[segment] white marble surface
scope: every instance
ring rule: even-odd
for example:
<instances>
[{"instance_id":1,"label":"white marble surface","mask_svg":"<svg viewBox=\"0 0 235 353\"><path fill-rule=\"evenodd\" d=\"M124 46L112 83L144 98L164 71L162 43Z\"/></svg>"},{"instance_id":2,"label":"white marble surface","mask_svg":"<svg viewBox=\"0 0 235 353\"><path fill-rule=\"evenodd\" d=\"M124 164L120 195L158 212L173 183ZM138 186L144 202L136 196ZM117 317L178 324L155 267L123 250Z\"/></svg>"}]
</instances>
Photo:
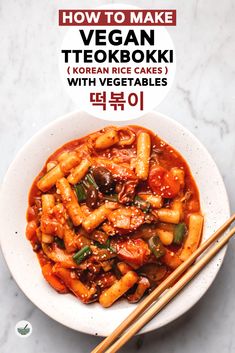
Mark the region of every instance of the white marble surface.
<instances>
[{"instance_id":1,"label":"white marble surface","mask_svg":"<svg viewBox=\"0 0 235 353\"><path fill-rule=\"evenodd\" d=\"M230 197L231 209L235 210L235 193L234 189L235 171L234 157L235 153L235 23L234 19L235 5L234 0L226 0L219 2L198 0L130 1L121 1L144 7L176 8L178 12L178 26L170 29L177 51L177 75L170 93L157 110L172 116L194 133L207 148L214 158L223 176ZM66 95L59 78L57 62L57 51L60 45L64 30L57 27L57 9L69 7L73 8L93 6L107 3L104 1L85 1L61 0L53 1L1 0L0 5L0 41L1 45L0 66L0 138L1 160L0 179L19 148L40 128L58 116L77 108ZM133 339L122 351L131 353L135 351L143 352L196 353L199 349L205 353L229 353L235 351L235 303L234 299L235 285L235 242L232 241L222 268L212 287L198 304L182 318L158 332L153 332ZM101 339L72 331L55 322L40 311L27 299L17 286L11 276L1 256L0 279L0 353L14 352L21 353L56 353L89 352ZM16 322L23 319L29 320L33 326L33 334L27 339L23 340L15 335L14 328Z\"/></svg>"}]
</instances>

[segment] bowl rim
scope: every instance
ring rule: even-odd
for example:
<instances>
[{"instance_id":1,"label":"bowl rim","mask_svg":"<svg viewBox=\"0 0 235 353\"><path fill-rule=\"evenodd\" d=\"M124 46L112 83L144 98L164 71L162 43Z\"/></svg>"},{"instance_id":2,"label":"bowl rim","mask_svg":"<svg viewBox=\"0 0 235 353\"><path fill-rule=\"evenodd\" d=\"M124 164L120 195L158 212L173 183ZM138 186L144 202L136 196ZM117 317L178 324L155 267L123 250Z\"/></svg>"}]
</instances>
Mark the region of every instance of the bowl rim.
<instances>
[{"instance_id":1,"label":"bowl rim","mask_svg":"<svg viewBox=\"0 0 235 353\"><path fill-rule=\"evenodd\" d=\"M157 325L150 325L146 326L139 332L137 334L147 333L165 326L174 321L183 315L195 305L196 305L206 292L214 281L221 267L227 250L227 244L220 252L220 261L213 274L207 281L197 298L190 305L184 306L180 313L176 313L170 316L163 322ZM20 157L20 155L26 151L34 139L41 135L56 124L69 118L76 114L83 113L88 114L80 110L75 110L71 112L58 117L41 128L34 134L28 140L18 151L7 169L0 186L0 204L4 185L10 173L15 161ZM197 137L193 135L193 133L177 121L164 114L157 111L152 111L146 114L146 116L150 114L156 115L165 120L178 126L183 131L193 140L199 145L205 155L210 159L214 166L220 180L226 202L226 211L229 215L231 214L230 205L227 192L220 172L214 159ZM36 300L32 299L30 294L23 288L23 284L18 281L15 277L10 264L7 259L7 252L2 243L2 238L0 235L0 244L4 259L10 272L16 283L21 290L32 303L49 317L68 328L88 334L94 335L94 330L91 328L88 330L81 328L77 328L64 322L59 320L56 316L48 313ZM132 125L131 121L121 121L118 120L114 121L110 121L110 125L115 125L115 123L122 123L126 125ZM138 125L138 120L144 117L144 116L135 119L133 125ZM108 125L108 121L103 119L104 125ZM98 336L104 337L107 335L98 333Z\"/></svg>"}]
</instances>

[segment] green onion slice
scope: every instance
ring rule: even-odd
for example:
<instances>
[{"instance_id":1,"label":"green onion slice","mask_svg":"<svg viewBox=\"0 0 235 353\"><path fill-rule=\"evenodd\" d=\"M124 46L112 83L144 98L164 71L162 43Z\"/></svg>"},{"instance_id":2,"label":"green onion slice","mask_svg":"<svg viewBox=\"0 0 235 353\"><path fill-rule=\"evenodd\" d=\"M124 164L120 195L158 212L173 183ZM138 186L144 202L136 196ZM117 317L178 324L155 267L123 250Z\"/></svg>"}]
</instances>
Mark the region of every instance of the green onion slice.
<instances>
[{"instance_id":1,"label":"green onion slice","mask_svg":"<svg viewBox=\"0 0 235 353\"><path fill-rule=\"evenodd\" d=\"M79 184L74 185L74 187L78 200L78 202L82 202L82 201L86 200L86 191L82 183L77 183Z\"/></svg>"},{"instance_id":2,"label":"green onion slice","mask_svg":"<svg viewBox=\"0 0 235 353\"><path fill-rule=\"evenodd\" d=\"M146 213L150 211L151 207L150 203L142 199L140 196L136 195L134 199L134 204L144 212Z\"/></svg>"},{"instance_id":3,"label":"green onion slice","mask_svg":"<svg viewBox=\"0 0 235 353\"><path fill-rule=\"evenodd\" d=\"M78 264L79 264L89 256L92 254L91 248L88 246L84 246L83 248L78 251L78 252L73 255L73 260Z\"/></svg>"},{"instance_id":4,"label":"green onion slice","mask_svg":"<svg viewBox=\"0 0 235 353\"><path fill-rule=\"evenodd\" d=\"M88 183L89 186L93 185L91 186L93 186L97 189L98 189L98 185L96 184L95 180L91 174L92 173L87 173L87 175L86 175L84 180L83 183L85 183L86 188Z\"/></svg>"},{"instance_id":5,"label":"green onion slice","mask_svg":"<svg viewBox=\"0 0 235 353\"><path fill-rule=\"evenodd\" d=\"M158 259L163 256L165 255L166 251L160 240L158 236L153 236L149 239L148 243L150 248L152 252L155 256Z\"/></svg>"},{"instance_id":6,"label":"green onion slice","mask_svg":"<svg viewBox=\"0 0 235 353\"><path fill-rule=\"evenodd\" d=\"M174 229L174 234L173 243L177 245L181 245L184 239L185 235L187 231L187 229L186 224L182 222L182 223L177 224Z\"/></svg>"},{"instance_id":7,"label":"green onion slice","mask_svg":"<svg viewBox=\"0 0 235 353\"><path fill-rule=\"evenodd\" d=\"M118 194L113 194L109 195L104 195L104 199L112 202L118 202Z\"/></svg>"},{"instance_id":8,"label":"green onion slice","mask_svg":"<svg viewBox=\"0 0 235 353\"><path fill-rule=\"evenodd\" d=\"M65 247L63 239L60 238L56 236L54 239L54 241L57 245L59 248L64 249Z\"/></svg>"},{"instance_id":9,"label":"green onion slice","mask_svg":"<svg viewBox=\"0 0 235 353\"><path fill-rule=\"evenodd\" d=\"M106 249L114 253L117 251L111 246L111 244L110 239L108 239L105 244L102 244L96 241L94 242L95 246L96 246L101 249Z\"/></svg>"}]
</instances>

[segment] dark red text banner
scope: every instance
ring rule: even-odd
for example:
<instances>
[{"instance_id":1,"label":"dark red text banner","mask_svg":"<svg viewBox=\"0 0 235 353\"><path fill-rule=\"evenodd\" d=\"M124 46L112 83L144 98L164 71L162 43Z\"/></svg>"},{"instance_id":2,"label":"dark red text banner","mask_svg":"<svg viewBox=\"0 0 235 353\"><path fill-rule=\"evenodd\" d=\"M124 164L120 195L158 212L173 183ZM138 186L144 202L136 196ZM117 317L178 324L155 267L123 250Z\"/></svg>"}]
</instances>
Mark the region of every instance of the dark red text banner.
<instances>
[{"instance_id":1,"label":"dark red text banner","mask_svg":"<svg viewBox=\"0 0 235 353\"><path fill-rule=\"evenodd\" d=\"M68 9L60 9L59 12L59 26L126 26L176 26L176 10L169 9L165 10L160 9L160 10L155 9L145 10L113 10L109 9L105 10L104 9L100 10L88 10L80 9L76 10Z\"/></svg>"}]
</instances>

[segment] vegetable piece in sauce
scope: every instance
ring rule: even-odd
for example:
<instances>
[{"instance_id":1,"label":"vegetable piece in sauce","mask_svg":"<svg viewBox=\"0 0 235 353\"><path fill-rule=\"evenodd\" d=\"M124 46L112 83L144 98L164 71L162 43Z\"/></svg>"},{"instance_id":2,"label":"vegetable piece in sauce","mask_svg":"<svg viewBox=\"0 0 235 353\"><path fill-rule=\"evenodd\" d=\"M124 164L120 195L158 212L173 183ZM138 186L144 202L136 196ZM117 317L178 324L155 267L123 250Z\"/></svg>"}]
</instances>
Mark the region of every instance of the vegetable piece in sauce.
<instances>
[{"instance_id":1,"label":"vegetable piece in sauce","mask_svg":"<svg viewBox=\"0 0 235 353\"><path fill-rule=\"evenodd\" d=\"M37 222L34 220L31 221L27 223L26 231L26 235L28 240L31 240L36 237L36 232L38 225L37 227Z\"/></svg>"},{"instance_id":2,"label":"vegetable piece in sauce","mask_svg":"<svg viewBox=\"0 0 235 353\"><path fill-rule=\"evenodd\" d=\"M64 249L65 247L65 245L63 239L60 238L56 236L54 239L55 243L57 244L59 248Z\"/></svg>"},{"instance_id":3,"label":"vegetable piece in sauce","mask_svg":"<svg viewBox=\"0 0 235 353\"><path fill-rule=\"evenodd\" d=\"M108 239L105 244L102 244L97 241L95 241L95 244L98 248L103 249L107 249L112 252L114 253L117 251L114 249L115 248L111 246L111 242L110 239Z\"/></svg>"},{"instance_id":4,"label":"vegetable piece in sauce","mask_svg":"<svg viewBox=\"0 0 235 353\"><path fill-rule=\"evenodd\" d=\"M73 255L73 260L78 264L79 264L88 257L92 254L91 248L88 246L84 246L83 248Z\"/></svg>"},{"instance_id":5,"label":"vegetable piece in sauce","mask_svg":"<svg viewBox=\"0 0 235 353\"><path fill-rule=\"evenodd\" d=\"M58 292L61 293L68 293L68 289L67 288L55 274L53 274L53 269L52 271L53 265L52 267L51 263L46 263L42 268L42 273L47 282Z\"/></svg>"},{"instance_id":6,"label":"vegetable piece in sauce","mask_svg":"<svg viewBox=\"0 0 235 353\"><path fill-rule=\"evenodd\" d=\"M112 224L115 228L118 228L130 231L133 230L137 229L144 221L144 214L141 210L136 207L132 206L128 207L125 207L119 208L108 215L108 219Z\"/></svg>"},{"instance_id":7,"label":"vegetable piece in sauce","mask_svg":"<svg viewBox=\"0 0 235 353\"><path fill-rule=\"evenodd\" d=\"M53 243L49 245L44 243L42 243L42 249L49 259L56 263L58 262L62 266L66 268L72 268L76 267L76 265L73 259L71 254L68 254L65 250L58 247L56 243Z\"/></svg>"},{"instance_id":8,"label":"vegetable piece in sauce","mask_svg":"<svg viewBox=\"0 0 235 353\"><path fill-rule=\"evenodd\" d=\"M173 243L177 245L181 245L184 239L187 229L185 223L180 223L176 225L174 229L174 234Z\"/></svg>"},{"instance_id":9,"label":"vegetable piece in sauce","mask_svg":"<svg viewBox=\"0 0 235 353\"><path fill-rule=\"evenodd\" d=\"M105 194L109 194L113 192L114 190L115 184L114 179L110 171L104 167L95 167L93 171L93 175L96 183L97 183L98 186L100 191Z\"/></svg>"},{"instance_id":10,"label":"vegetable piece in sauce","mask_svg":"<svg viewBox=\"0 0 235 353\"><path fill-rule=\"evenodd\" d=\"M121 190L118 193L118 199L119 203L125 204L129 204L133 202L134 201L135 193L136 186L137 184L135 180L130 180L118 185L117 184L116 190L119 189Z\"/></svg>"},{"instance_id":11,"label":"vegetable piece in sauce","mask_svg":"<svg viewBox=\"0 0 235 353\"><path fill-rule=\"evenodd\" d=\"M89 303L95 300L96 294L96 289L94 285L89 288L74 276L74 272L64 268L59 265L61 264L57 264L53 267L53 271L65 284L81 301L85 303Z\"/></svg>"},{"instance_id":12,"label":"vegetable piece in sauce","mask_svg":"<svg viewBox=\"0 0 235 353\"><path fill-rule=\"evenodd\" d=\"M149 247L145 241L141 239L126 239L128 240L121 241L117 243L116 247L116 251L119 259L126 262L132 266L133 268L137 268L143 265L147 260L150 253Z\"/></svg>"},{"instance_id":13,"label":"vegetable piece in sauce","mask_svg":"<svg viewBox=\"0 0 235 353\"><path fill-rule=\"evenodd\" d=\"M108 201L114 202L118 202L118 195L116 194L113 194L109 195L104 195L104 199Z\"/></svg>"},{"instance_id":14,"label":"vegetable piece in sauce","mask_svg":"<svg viewBox=\"0 0 235 353\"><path fill-rule=\"evenodd\" d=\"M160 240L158 236L152 236L148 241L150 249L157 259L158 259L165 255L165 249Z\"/></svg>"},{"instance_id":15,"label":"vegetable piece in sauce","mask_svg":"<svg viewBox=\"0 0 235 353\"><path fill-rule=\"evenodd\" d=\"M167 269L165 265L161 265L153 263L147 263L138 271L140 275L147 277L151 282L157 282L161 281L165 277L167 273Z\"/></svg>"},{"instance_id":16,"label":"vegetable piece in sauce","mask_svg":"<svg viewBox=\"0 0 235 353\"><path fill-rule=\"evenodd\" d=\"M74 187L78 200L78 202L82 202L82 201L86 200L86 191L82 183L77 183L79 184L74 185Z\"/></svg>"},{"instance_id":17,"label":"vegetable piece in sauce","mask_svg":"<svg viewBox=\"0 0 235 353\"><path fill-rule=\"evenodd\" d=\"M98 188L98 186L95 180L91 174L92 173L88 173L84 179L84 181L83 182L86 187L89 188L89 186L92 186L96 188L97 190Z\"/></svg>"},{"instance_id":18,"label":"vegetable piece in sauce","mask_svg":"<svg viewBox=\"0 0 235 353\"><path fill-rule=\"evenodd\" d=\"M144 212L146 213L150 211L151 206L150 203L141 198L140 196L136 195L134 199L134 204Z\"/></svg>"},{"instance_id":19,"label":"vegetable piece in sauce","mask_svg":"<svg viewBox=\"0 0 235 353\"><path fill-rule=\"evenodd\" d=\"M134 293L127 296L128 301L131 303L137 303L143 296L145 292L150 286L149 280L145 277L140 277L140 278L137 283L137 287Z\"/></svg>"},{"instance_id":20,"label":"vegetable piece in sauce","mask_svg":"<svg viewBox=\"0 0 235 353\"><path fill-rule=\"evenodd\" d=\"M152 191L161 196L164 198L173 198L179 193L180 189L180 183L178 179L171 172L160 166L155 166L150 169L148 181L150 187Z\"/></svg>"}]
</instances>

